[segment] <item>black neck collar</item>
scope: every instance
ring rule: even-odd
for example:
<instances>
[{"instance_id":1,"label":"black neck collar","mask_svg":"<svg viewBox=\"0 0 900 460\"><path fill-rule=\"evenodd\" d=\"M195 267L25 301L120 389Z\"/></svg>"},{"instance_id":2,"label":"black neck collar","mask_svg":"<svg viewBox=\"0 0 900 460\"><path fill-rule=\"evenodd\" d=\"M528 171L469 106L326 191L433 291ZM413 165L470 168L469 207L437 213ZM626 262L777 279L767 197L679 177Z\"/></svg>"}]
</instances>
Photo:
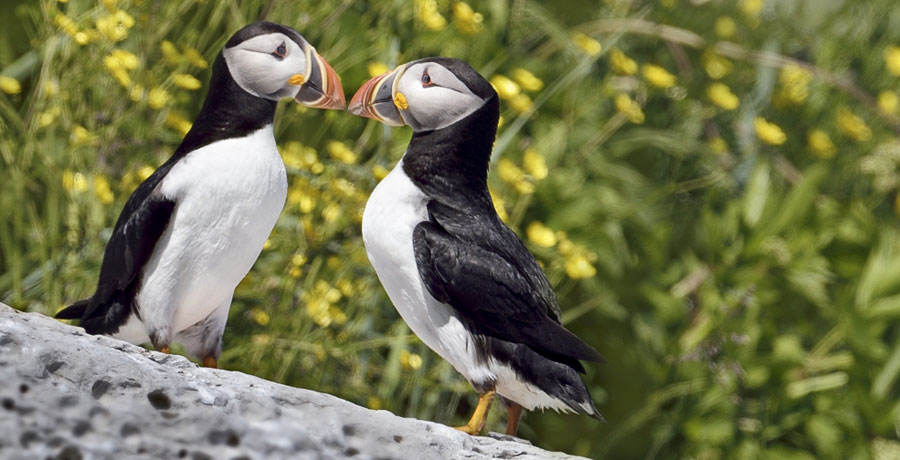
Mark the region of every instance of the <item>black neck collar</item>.
<instances>
[{"instance_id":1,"label":"black neck collar","mask_svg":"<svg viewBox=\"0 0 900 460\"><path fill-rule=\"evenodd\" d=\"M203 105L190 130L174 155L182 155L219 140L243 137L273 122L277 102L252 95L241 88L232 77L228 69L221 51L213 64L209 88Z\"/></svg>"},{"instance_id":2,"label":"black neck collar","mask_svg":"<svg viewBox=\"0 0 900 460\"><path fill-rule=\"evenodd\" d=\"M499 102L496 95L492 95L483 106L468 116L447 127L432 131L414 133L403 159L403 170L415 185L430 197L449 205L456 203L468 206L477 203L491 205L487 184L487 176L490 158L499 118Z\"/></svg>"}]
</instances>

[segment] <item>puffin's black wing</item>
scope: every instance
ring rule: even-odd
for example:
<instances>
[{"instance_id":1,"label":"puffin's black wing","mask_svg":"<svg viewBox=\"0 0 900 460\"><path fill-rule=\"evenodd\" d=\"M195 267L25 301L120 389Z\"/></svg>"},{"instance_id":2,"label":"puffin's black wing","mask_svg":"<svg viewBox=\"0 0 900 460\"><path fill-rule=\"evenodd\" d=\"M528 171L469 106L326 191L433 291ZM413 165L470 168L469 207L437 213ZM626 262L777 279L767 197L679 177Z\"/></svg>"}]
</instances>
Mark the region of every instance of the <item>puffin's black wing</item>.
<instances>
[{"instance_id":1,"label":"puffin's black wing","mask_svg":"<svg viewBox=\"0 0 900 460\"><path fill-rule=\"evenodd\" d=\"M546 357L569 364L579 370L584 369L576 360L605 361L598 352L562 326L554 316L557 308L552 292L547 296L542 284L549 286L539 268L541 280L534 280L530 270L524 270L502 250L490 250L454 236L438 223L433 220L417 224L413 234L414 250L419 273L429 292L434 298L453 307L476 333L515 343L525 344ZM512 245L519 244L535 266L536 262L513 233L504 227L510 236L495 232L494 237L514 240L505 243Z\"/></svg>"},{"instance_id":2,"label":"puffin's black wing","mask_svg":"<svg viewBox=\"0 0 900 460\"><path fill-rule=\"evenodd\" d=\"M126 203L118 219L104 253L97 289L92 297L78 302L57 313L56 317L66 319L81 319L81 325L88 332L94 334L115 333L127 319L131 311L143 268L149 259L157 242L169 223L176 203L162 196L156 189L174 162L167 162L137 188Z\"/></svg>"}]
</instances>

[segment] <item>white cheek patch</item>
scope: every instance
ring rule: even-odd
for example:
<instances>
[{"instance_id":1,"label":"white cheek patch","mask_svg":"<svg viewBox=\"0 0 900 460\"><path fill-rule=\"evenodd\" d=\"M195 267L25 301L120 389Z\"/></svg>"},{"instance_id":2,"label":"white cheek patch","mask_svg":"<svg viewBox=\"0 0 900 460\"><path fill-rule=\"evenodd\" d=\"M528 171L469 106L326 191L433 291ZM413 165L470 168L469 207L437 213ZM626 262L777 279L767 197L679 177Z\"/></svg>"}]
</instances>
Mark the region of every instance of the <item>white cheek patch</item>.
<instances>
[{"instance_id":1,"label":"white cheek patch","mask_svg":"<svg viewBox=\"0 0 900 460\"><path fill-rule=\"evenodd\" d=\"M275 34L252 38L234 47L223 50L223 54L229 71L232 77L241 88L254 96L270 98L293 97L299 90L299 86L291 85L288 81L292 75L305 73L307 65L305 54L295 42L280 34ZM282 43L286 45L287 51L286 58L279 60L270 53Z\"/></svg>"},{"instance_id":2,"label":"white cheek patch","mask_svg":"<svg viewBox=\"0 0 900 460\"><path fill-rule=\"evenodd\" d=\"M409 113L421 129L439 129L449 126L466 117L481 107L485 103L482 99L472 94L461 93L451 89L436 86L413 88L408 93L404 92L409 102Z\"/></svg>"}]
</instances>

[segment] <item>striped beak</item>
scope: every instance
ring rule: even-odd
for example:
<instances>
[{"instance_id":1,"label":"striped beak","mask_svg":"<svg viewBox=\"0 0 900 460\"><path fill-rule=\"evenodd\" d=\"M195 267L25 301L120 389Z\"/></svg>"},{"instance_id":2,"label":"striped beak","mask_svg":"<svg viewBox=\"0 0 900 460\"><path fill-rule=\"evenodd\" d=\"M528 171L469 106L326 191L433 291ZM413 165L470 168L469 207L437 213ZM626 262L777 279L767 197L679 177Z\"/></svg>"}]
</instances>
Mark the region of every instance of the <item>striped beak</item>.
<instances>
[{"instance_id":1,"label":"striped beak","mask_svg":"<svg viewBox=\"0 0 900 460\"><path fill-rule=\"evenodd\" d=\"M374 119L391 126L401 126L405 123L396 104L397 86L406 66L400 66L393 70L370 79L359 88L352 98L348 110L351 114Z\"/></svg>"},{"instance_id":2,"label":"striped beak","mask_svg":"<svg viewBox=\"0 0 900 460\"><path fill-rule=\"evenodd\" d=\"M302 82L298 81L302 86L294 99L299 103L313 108L328 109L344 109L346 101L339 77L330 65L311 47L306 48L307 60L306 78Z\"/></svg>"}]
</instances>

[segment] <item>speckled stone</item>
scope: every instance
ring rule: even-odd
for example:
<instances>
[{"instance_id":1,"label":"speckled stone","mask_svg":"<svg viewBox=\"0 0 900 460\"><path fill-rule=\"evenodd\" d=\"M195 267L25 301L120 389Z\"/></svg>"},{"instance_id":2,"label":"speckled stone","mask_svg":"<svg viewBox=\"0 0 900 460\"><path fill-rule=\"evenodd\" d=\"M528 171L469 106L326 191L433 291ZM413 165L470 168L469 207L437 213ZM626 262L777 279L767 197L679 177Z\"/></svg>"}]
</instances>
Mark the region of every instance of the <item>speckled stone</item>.
<instances>
[{"instance_id":1,"label":"speckled stone","mask_svg":"<svg viewBox=\"0 0 900 460\"><path fill-rule=\"evenodd\" d=\"M400 417L386 411L372 411L327 394L282 385L238 372L201 368L182 357L156 353L111 338L86 335L84 331L39 314L18 312L0 303L0 458L7 459L267 459L544 459L574 459L579 457L545 451L527 444L484 437L473 437L439 424Z\"/></svg>"}]
</instances>

